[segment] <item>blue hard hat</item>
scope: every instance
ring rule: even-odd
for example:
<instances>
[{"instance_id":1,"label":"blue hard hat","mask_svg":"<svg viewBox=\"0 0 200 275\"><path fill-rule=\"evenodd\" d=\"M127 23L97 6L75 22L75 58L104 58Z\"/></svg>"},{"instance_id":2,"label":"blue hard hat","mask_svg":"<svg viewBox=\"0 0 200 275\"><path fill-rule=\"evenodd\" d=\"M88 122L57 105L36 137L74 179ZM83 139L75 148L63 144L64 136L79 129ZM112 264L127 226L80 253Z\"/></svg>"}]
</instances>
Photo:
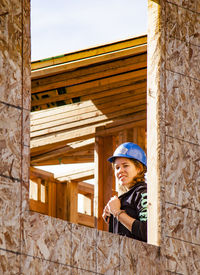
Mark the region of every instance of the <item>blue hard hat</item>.
<instances>
[{"instance_id":1,"label":"blue hard hat","mask_svg":"<svg viewBox=\"0 0 200 275\"><path fill-rule=\"evenodd\" d=\"M118 157L123 157L137 160L143 164L147 167L147 161L145 152L141 149L141 147L136 144L135 144L131 142L126 142L117 147L117 148L114 153L108 160L110 163L114 162L115 158Z\"/></svg>"}]
</instances>

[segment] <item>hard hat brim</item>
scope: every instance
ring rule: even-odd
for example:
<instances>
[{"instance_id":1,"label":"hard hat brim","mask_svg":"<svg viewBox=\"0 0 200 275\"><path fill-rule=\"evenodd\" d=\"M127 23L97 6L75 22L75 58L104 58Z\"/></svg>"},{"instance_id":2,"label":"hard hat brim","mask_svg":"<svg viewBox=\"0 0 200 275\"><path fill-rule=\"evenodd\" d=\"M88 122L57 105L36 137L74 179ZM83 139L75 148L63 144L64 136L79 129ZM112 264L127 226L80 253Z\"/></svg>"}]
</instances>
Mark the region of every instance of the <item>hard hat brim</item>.
<instances>
[{"instance_id":1,"label":"hard hat brim","mask_svg":"<svg viewBox=\"0 0 200 275\"><path fill-rule=\"evenodd\" d=\"M113 163L116 158L121 157L126 158L133 159L137 160L136 159L129 155L126 155L126 156L122 154L123 155L118 154L120 155L110 157L109 159L108 157L108 161L111 163Z\"/></svg>"}]
</instances>

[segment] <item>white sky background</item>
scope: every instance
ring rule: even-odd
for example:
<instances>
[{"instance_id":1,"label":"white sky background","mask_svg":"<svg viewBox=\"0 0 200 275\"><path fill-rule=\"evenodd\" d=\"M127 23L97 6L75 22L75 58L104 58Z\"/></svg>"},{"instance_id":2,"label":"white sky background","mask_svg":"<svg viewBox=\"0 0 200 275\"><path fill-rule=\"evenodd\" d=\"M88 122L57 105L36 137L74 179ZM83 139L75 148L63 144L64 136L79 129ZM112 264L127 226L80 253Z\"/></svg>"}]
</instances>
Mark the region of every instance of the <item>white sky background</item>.
<instances>
[{"instance_id":1,"label":"white sky background","mask_svg":"<svg viewBox=\"0 0 200 275\"><path fill-rule=\"evenodd\" d=\"M31 0L31 38L32 44L31 48L32 52L32 61L42 59L67 53L115 41L126 39L135 36L143 35L147 33L147 0L56 0Z\"/></svg>"}]
</instances>

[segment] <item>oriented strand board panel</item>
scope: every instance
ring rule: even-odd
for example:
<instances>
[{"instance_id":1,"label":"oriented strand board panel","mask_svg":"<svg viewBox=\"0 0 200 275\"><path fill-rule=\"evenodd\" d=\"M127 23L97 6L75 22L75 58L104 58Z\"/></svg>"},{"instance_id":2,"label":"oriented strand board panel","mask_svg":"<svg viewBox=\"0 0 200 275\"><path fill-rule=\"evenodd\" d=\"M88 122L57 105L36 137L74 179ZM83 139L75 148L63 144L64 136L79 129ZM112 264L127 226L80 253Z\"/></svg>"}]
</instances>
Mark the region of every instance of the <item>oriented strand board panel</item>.
<instances>
[{"instance_id":1,"label":"oriented strand board panel","mask_svg":"<svg viewBox=\"0 0 200 275\"><path fill-rule=\"evenodd\" d=\"M5 165L6 169L1 169L1 209L9 216L1 218L0 267L0 272L4 274L31 273L86 274L113 274L113 269L116 274L200 274L199 225L199 140L197 136L198 124L198 107L199 67L198 59L199 55L199 20L199 1L185 1L173 0L169 3L165 1L149 1L149 26L148 37L150 45L149 57L148 92L151 113L150 126L147 133L148 147L152 145L152 154L148 155L151 164L149 174L149 188L154 188L154 179L157 185L155 201L159 207L160 229L160 247L89 228L81 226L73 225L65 221L29 211L28 204L28 178L29 148L27 135L29 131L27 127L28 112L30 105L30 34L29 30L30 14L29 0L14 0L10 2L3 0L0 4L0 26L1 30L0 59L1 70L0 74L2 81L0 85L1 117L5 118L5 110L8 115L7 126L3 124L0 132L1 152L1 168ZM188 90L180 87L184 81L191 83L188 98ZM169 98L173 98L179 105L169 106ZM20 114L21 124L16 121L16 116L12 115L11 108L15 114ZM168 108L172 108L174 114L172 122ZM19 164L8 160L16 158L19 160ZM188 113L192 105L193 115ZM84 256L90 254L89 260ZM13 129L17 123L19 128ZM188 135L193 138L190 142ZM187 136L187 129L191 129Z\"/></svg>"},{"instance_id":2,"label":"oriented strand board panel","mask_svg":"<svg viewBox=\"0 0 200 275\"><path fill-rule=\"evenodd\" d=\"M200 200L199 196L200 186L200 176L199 172L200 164L200 143L199 128L200 124L199 99L200 84L199 65L199 36L200 32L199 21L199 1L157 1L149 1L148 64L149 68L148 73L148 81L147 143L148 165L151 169L148 172L149 221L148 225L149 239L151 243L159 243L166 258L166 270L171 273L190 274L200 272L199 241L199 210ZM157 231L157 235L152 233Z\"/></svg>"}]
</instances>

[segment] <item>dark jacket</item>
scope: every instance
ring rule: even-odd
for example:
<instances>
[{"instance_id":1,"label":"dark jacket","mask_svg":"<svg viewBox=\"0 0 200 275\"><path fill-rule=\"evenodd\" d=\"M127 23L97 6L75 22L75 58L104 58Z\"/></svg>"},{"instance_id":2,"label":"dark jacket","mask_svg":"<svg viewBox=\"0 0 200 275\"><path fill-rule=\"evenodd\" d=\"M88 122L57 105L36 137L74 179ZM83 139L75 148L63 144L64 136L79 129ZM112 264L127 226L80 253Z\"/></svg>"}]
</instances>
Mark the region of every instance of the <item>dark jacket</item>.
<instances>
[{"instance_id":1,"label":"dark jacket","mask_svg":"<svg viewBox=\"0 0 200 275\"><path fill-rule=\"evenodd\" d=\"M120 196L119 197L119 198L121 202L121 209L125 210L128 215L133 218L136 219L133 223L131 232L122 224L115 218L111 215L109 223L109 232L115 233L129 237L146 242L147 240L147 184L143 182L140 182L135 185L128 191Z\"/></svg>"}]
</instances>

